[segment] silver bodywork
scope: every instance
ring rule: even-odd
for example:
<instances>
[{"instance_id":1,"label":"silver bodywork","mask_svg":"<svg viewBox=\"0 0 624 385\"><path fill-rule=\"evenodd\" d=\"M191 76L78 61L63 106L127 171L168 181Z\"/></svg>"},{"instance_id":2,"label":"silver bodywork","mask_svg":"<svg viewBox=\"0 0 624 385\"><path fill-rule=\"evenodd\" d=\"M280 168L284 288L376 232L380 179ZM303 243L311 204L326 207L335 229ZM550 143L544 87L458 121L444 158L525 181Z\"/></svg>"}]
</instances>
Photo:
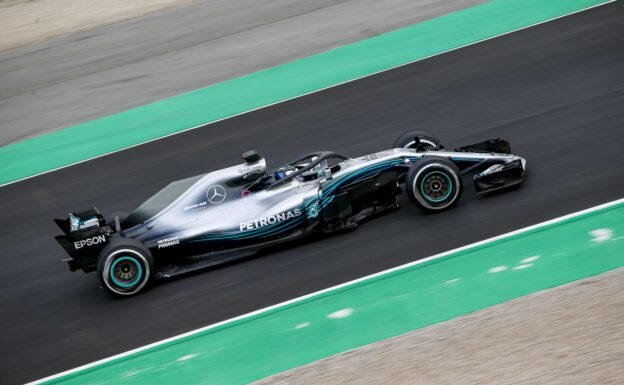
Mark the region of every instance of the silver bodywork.
<instances>
[{"instance_id":1,"label":"silver bodywork","mask_svg":"<svg viewBox=\"0 0 624 385\"><path fill-rule=\"evenodd\" d=\"M264 158L252 163L245 163L208 173L194 180L185 191L155 214L125 230L126 235L142 242L151 250L175 249L181 245L234 241L271 238L285 234L316 221L325 206L331 202L335 193L346 184L363 179L375 173L397 167L409 166L425 156L432 156L450 159L455 162L472 162L476 164L492 161L499 165L519 160L525 170L526 159L510 154L458 152L450 151L419 151L409 148L396 148L355 158L340 161L338 171L332 173L329 166L320 165L316 170L318 178L310 180L295 177L287 183L251 191L246 190L248 178L265 173L266 165ZM497 164L480 173L485 174L496 171Z\"/></svg>"},{"instance_id":2,"label":"silver bodywork","mask_svg":"<svg viewBox=\"0 0 624 385\"><path fill-rule=\"evenodd\" d=\"M98 272L103 285L117 295L130 295L138 292L152 275L156 278L167 278L249 256L272 246L313 234L319 235L352 229L369 219L398 208L397 197L404 189L412 203L426 211L444 210L455 203L461 194L463 175L472 175L476 193L487 193L523 183L526 160L512 154L509 142L500 138L492 139L447 151L426 133L409 131L395 141L395 146L407 145L414 148L395 148L355 158L349 158L333 152L321 151L305 155L275 170L267 172L266 162L253 150L243 154L244 163L205 174L173 182L150 198L129 214L105 216L95 208L69 214L68 218L53 219L64 234L54 237L70 256L66 261L71 271ZM135 272L137 281L130 280ZM439 192L446 185L445 193Z\"/></svg>"}]
</instances>

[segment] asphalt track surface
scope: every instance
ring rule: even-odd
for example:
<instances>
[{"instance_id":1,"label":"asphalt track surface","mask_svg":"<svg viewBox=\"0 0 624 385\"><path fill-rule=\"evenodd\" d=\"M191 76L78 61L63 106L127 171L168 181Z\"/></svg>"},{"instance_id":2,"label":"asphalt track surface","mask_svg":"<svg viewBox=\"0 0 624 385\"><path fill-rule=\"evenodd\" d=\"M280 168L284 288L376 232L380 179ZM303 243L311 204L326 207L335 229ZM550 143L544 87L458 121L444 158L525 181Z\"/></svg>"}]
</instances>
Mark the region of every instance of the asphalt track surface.
<instances>
[{"instance_id":1,"label":"asphalt track surface","mask_svg":"<svg viewBox=\"0 0 624 385\"><path fill-rule=\"evenodd\" d=\"M1 188L0 279L1 339L0 384L32 380L343 282L479 240L622 197L624 193L624 72L624 15L621 4L615 3L347 84ZM450 147L494 137L509 138L514 152L529 159L526 183L519 189L487 197L476 197L468 183L460 205L451 211L434 215L423 215L402 196L402 209L361 226L357 231L293 247L261 257L162 284L137 297L123 300L112 299L97 285L95 276L69 272L60 260L66 257L53 238L58 232L51 218L95 205L105 213L130 209L172 180L239 163L238 155L249 148L257 148L274 167L301 153L319 149L330 149L355 156L388 148L397 135L411 127L433 131Z\"/></svg>"}]
</instances>

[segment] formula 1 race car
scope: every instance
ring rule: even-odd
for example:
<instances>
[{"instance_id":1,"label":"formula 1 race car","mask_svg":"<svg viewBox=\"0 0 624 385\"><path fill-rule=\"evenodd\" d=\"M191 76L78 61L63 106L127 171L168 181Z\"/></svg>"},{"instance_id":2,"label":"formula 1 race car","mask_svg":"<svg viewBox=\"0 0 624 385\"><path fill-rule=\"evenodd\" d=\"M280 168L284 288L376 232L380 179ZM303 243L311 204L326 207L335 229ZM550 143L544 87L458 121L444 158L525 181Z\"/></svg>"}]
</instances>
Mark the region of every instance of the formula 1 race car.
<instances>
[{"instance_id":1,"label":"formula 1 race car","mask_svg":"<svg viewBox=\"0 0 624 385\"><path fill-rule=\"evenodd\" d=\"M109 292L118 296L129 296L139 293L155 279L167 278L251 255L264 248L313 234L327 234L355 228L366 219L398 208L396 196L402 193L402 183L410 200L424 211L435 212L450 208L458 201L463 191L462 174L472 174L477 193L485 193L523 183L526 159L511 154L509 141L494 139L446 151L438 139L428 132L413 131L404 134L397 139L391 149L352 159L334 152L320 151L302 156L268 173L265 160L253 150L242 155L245 163L171 183L128 214L119 214L106 218L95 208L86 211L70 213L68 219L54 219L65 234L55 237L71 258L66 260L71 271L97 272L101 284Z\"/></svg>"}]
</instances>

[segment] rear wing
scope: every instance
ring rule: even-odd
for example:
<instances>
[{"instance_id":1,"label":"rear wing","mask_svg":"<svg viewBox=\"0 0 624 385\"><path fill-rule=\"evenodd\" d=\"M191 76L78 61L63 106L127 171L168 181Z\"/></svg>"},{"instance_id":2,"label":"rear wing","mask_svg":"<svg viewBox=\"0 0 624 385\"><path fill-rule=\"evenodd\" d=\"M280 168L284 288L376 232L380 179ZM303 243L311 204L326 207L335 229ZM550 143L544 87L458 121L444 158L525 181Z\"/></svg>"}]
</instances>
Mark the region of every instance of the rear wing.
<instances>
[{"instance_id":1,"label":"rear wing","mask_svg":"<svg viewBox=\"0 0 624 385\"><path fill-rule=\"evenodd\" d=\"M64 234L54 237L71 258L63 260L68 263L71 271L83 270L85 272L95 271L97 267L97 259L100 252L109 241L113 231L107 223L105 219L99 211L95 207L89 210L81 212L69 213L68 218L64 219L56 218L54 221Z\"/></svg>"}]
</instances>

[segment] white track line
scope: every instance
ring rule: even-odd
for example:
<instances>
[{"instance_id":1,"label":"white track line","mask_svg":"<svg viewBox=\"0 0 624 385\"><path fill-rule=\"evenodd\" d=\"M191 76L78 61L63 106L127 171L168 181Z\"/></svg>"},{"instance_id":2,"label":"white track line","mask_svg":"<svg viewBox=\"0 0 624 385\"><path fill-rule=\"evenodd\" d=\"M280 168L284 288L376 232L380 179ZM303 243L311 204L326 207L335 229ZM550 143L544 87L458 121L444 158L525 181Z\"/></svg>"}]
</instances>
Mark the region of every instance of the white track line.
<instances>
[{"instance_id":1,"label":"white track line","mask_svg":"<svg viewBox=\"0 0 624 385\"><path fill-rule=\"evenodd\" d=\"M376 273L328 288L293 299L242 315L169 338L85 365L60 373L29 383L30 385L39 384L91 368L153 348L173 342L236 321L242 320L248 318L295 303L303 301L314 297L368 280L402 270L455 253L477 247L492 242L510 237L587 214L616 205L624 203L624 197L623 198L586 209L510 232L464 246L396 267Z\"/></svg>"},{"instance_id":2,"label":"white track line","mask_svg":"<svg viewBox=\"0 0 624 385\"><path fill-rule=\"evenodd\" d=\"M272 106L309 95L356 81L365 78L396 69L411 64L477 44L503 36L530 28L556 20L615 2L617 0L608 0L606 2L556 17L514 30L483 39L448 50L444 51L382 70L365 75L313 91L282 100L249 110L226 117L169 134L137 144L126 147L64 166L36 174L0 185L2 187L39 176L89 161L152 142L189 131L197 128L206 126Z\"/></svg>"}]
</instances>

